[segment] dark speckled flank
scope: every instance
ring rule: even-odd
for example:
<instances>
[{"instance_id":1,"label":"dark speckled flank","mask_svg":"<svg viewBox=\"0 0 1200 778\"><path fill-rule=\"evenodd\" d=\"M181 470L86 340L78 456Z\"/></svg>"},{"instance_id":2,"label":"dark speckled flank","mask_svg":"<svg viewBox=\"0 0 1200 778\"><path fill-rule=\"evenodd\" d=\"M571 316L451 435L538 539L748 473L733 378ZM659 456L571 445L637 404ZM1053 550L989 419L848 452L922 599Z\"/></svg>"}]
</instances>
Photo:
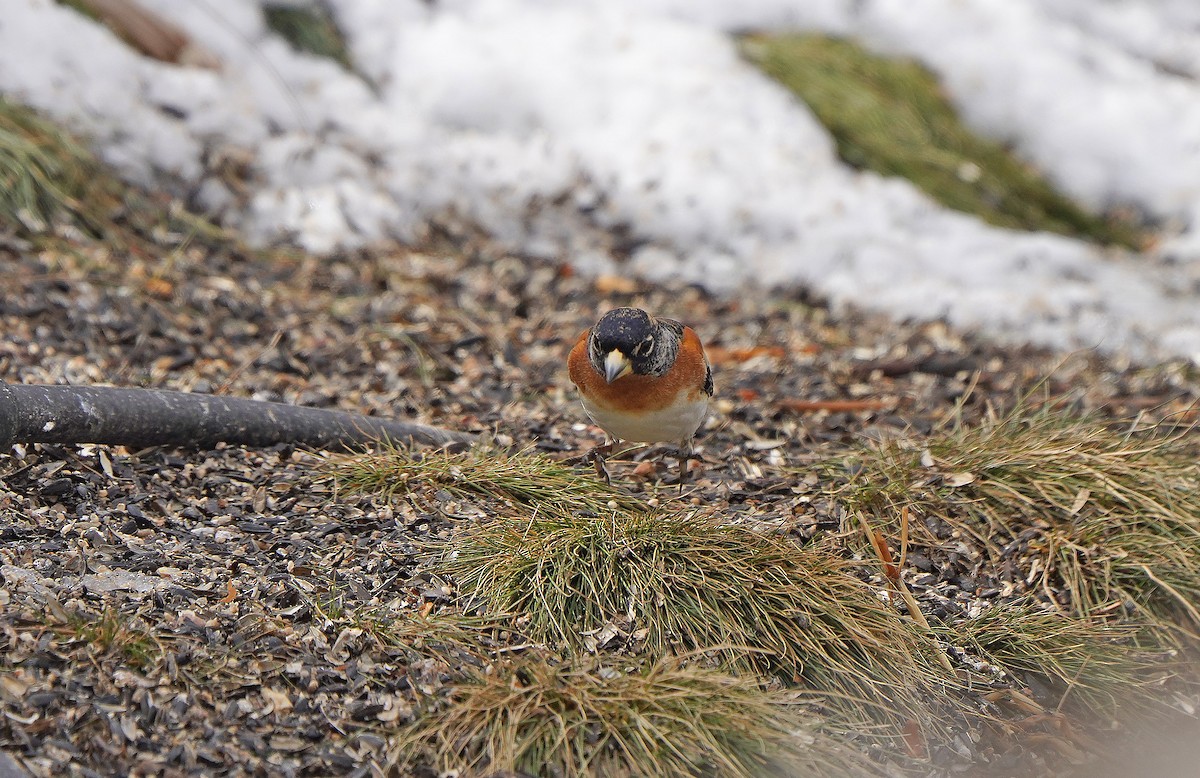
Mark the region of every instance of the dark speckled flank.
<instances>
[{"instance_id":1,"label":"dark speckled flank","mask_svg":"<svg viewBox=\"0 0 1200 778\"><path fill-rule=\"evenodd\" d=\"M589 339L589 360L599 373L603 374L605 354L617 349L629 359L633 374L660 376L670 369L676 358L683 330L681 323L668 319L657 319L638 308L623 307L611 310L602 317L592 329Z\"/></svg>"}]
</instances>

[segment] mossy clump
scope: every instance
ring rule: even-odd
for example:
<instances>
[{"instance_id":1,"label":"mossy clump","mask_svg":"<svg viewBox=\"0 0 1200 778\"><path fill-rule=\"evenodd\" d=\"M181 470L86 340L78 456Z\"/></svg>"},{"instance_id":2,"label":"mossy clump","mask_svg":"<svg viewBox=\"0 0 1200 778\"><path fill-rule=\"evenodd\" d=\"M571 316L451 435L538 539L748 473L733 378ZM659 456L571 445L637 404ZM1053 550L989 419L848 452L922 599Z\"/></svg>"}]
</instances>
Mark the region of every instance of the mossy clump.
<instances>
[{"instance_id":1,"label":"mossy clump","mask_svg":"<svg viewBox=\"0 0 1200 778\"><path fill-rule=\"evenodd\" d=\"M329 59L338 63L347 70L353 70L344 36L329 12L319 5L268 4L262 9L268 27L286 40L298 51Z\"/></svg>"},{"instance_id":2,"label":"mossy clump","mask_svg":"<svg viewBox=\"0 0 1200 778\"><path fill-rule=\"evenodd\" d=\"M1146 242L1137 226L1126 221L1092 215L1058 192L1037 172L998 143L977 136L962 123L933 74L913 60L882 57L871 53L852 40L809 34L805 35L760 35L743 39L743 51L748 58L804 101L835 138L840 156L851 165L886 175L905 177L943 205L975 215L994 225L1019 229L1052 231L1100 243L1139 249Z\"/></svg>"}]
</instances>

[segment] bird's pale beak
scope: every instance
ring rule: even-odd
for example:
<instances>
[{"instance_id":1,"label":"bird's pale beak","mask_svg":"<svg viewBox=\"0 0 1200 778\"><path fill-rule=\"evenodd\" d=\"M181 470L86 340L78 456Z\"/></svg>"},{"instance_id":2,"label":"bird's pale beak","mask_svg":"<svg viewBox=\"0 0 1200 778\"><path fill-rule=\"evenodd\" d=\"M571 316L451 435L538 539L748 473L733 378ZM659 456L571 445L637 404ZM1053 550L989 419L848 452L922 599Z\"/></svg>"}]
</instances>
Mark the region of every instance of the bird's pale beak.
<instances>
[{"instance_id":1,"label":"bird's pale beak","mask_svg":"<svg viewBox=\"0 0 1200 778\"><path fill-rule=\"evenodd\" d=\"M608 383L611 383L627 373L632 369L630 361L620 350L614 349L607 354L605 360L605 376Z\"/></svg>"}]
</instances>

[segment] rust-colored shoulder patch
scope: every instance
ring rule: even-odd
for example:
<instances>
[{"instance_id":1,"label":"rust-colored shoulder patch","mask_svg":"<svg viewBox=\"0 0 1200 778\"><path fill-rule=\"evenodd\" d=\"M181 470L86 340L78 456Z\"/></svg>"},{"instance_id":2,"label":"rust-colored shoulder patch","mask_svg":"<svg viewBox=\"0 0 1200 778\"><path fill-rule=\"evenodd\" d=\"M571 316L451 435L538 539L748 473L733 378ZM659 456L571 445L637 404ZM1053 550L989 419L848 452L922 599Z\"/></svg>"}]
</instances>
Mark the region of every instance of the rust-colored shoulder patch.
<instances>
[{"instance_id":1,"label":"rust-colored shoulder patch","mask_svg":"<svg viewBox=\"0 0 1200 778\"><path fill-rule=\"evenodd\" d=\"M588 357L588 340L590 329L582 331L568 357L568 371L571 381L585 393L584 386L590 375L599 378Z\"/></svg>"},{"instance_id":2,"label":"rust-colored shoulder patch","mask_svg":"<svg viewBox=\"0 0 1200 778\"><path fill-rule=\"evenodd\" d=\"M694 391L688 395L690 399L698 399L699 395L711 396L714 392L711 368L702 343L697 333L686 325L683 329L683 337L675 368L672 372L680 371L684 374L681 379L682 385Z\"/></svg>"}]
</instances>

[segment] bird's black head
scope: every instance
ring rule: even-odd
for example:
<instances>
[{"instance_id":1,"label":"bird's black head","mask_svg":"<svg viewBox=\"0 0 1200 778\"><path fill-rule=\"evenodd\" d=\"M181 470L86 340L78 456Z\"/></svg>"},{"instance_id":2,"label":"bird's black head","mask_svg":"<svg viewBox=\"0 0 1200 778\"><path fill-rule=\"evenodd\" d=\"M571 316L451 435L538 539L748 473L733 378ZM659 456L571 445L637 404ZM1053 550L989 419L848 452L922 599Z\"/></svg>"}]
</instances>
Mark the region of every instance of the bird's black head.
<instances>
[{"instance_id":1,"label":"bird's black head","mask_svg":"<svg viewBox=\"0 0 1200 778\"><path fill-rule=\"evenodd\" d=\"M678 349L679 337L663 320L656 320L641 309L624 307L608 311L592 329L589 341L589 358L592 364L610 383L628 372L643 375L660 375L670 368Z\"/></svg>"}]
</instances>

